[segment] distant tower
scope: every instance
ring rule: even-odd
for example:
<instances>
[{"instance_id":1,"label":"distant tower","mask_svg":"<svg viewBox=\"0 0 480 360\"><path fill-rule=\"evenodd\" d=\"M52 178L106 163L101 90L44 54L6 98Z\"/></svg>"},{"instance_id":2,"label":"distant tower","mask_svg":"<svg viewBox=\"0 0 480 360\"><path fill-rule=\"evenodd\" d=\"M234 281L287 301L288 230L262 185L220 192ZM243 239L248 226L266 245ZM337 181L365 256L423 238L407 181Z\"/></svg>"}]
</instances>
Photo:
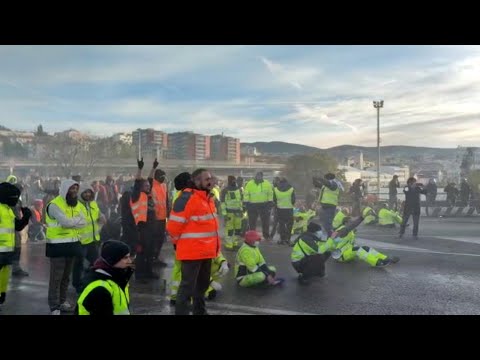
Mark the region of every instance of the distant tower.
<instances>
[{"instance_id":1,"label":"distant tower","mask_svg":"<svg viewBox=\"0 0 480 360\"><path fill-rule=\"evenodd\" d=\"M363 153L361 150L359 153L359 169L362 170L364 169L364 164Z\"/></svg>"}]
</instances>

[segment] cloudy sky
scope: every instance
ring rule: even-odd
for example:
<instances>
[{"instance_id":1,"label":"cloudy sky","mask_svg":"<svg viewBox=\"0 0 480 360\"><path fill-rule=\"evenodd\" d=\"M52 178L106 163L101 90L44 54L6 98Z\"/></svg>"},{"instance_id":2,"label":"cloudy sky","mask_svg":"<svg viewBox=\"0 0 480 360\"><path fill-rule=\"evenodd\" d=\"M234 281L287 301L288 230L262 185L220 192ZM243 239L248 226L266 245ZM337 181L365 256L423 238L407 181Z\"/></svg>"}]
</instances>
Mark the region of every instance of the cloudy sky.
<instances>
[{"instance_id":1,"label":"cloudy sky","mask_svg":"<svg viewBox=\"0 0 480 360\"><path fill-rule=\"evenodd\" d=\"M384 99L385 105L381 112L382 145L417 145L439 147L480 146L480 47L476 46L0 46L0 124L15 129L32 130L41 122L47 132L64 130L71 127L101 136L142 127L151 127L169 132L187 130L208 134L224 133L248 141L286 141L324 148L344 144L376 146L376 113L371 100Z\"/></svg>"}]
</instances>

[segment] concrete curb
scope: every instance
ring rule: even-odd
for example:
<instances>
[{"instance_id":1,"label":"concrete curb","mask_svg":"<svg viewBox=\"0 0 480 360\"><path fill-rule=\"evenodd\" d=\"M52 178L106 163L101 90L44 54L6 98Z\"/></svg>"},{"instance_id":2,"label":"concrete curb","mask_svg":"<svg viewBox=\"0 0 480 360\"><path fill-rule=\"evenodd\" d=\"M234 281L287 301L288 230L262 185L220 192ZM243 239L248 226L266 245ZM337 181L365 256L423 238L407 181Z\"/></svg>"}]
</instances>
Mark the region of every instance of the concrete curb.
<instances>
[{"instance_id":1,"label":"concrete curb","mask_svg":"<svg viewBox=\"0 0 480 360\"><path fill-rule=\"evenodd\" d=\"M427 216L427 208L422 206L421 211L421 216L438 217L442 216L445 217L465 217L480 216L480 214L475 207L429 207Z\"/></svg>"}]
</instances>

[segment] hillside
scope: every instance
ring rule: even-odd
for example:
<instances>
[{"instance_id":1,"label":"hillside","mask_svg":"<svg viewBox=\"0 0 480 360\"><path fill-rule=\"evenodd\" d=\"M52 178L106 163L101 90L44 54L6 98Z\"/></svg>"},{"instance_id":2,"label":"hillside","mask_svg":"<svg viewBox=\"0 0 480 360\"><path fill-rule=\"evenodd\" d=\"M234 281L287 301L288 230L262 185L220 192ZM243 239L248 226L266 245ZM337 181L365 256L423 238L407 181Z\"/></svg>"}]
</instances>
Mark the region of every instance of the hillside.
<instances>
[{"instance_id":1,"label":"hillside","mask_svg":"<svg viewBox=\"0 0 480 360\"><path fill-rule=\"evenodd\" d=\"M242 143L241 147L252 146L256 147L259 152L263 154L270 154L274 155L287 154L291 155L315 153L316 152L325 152L339 160L352 156L358 151L362 151L365 159L375 160L377 155L377 147L365 147L350 145L345 145L324 149L298 144L282 142L255 142L253 143ZM386 146L381 148L381 152L382 158L389 157L406 159L415 157L419 155L424 155L431 156L438 160L453 159L457 154L457 148L436 148L405 146Z\"/></svg>"}]
</instances>

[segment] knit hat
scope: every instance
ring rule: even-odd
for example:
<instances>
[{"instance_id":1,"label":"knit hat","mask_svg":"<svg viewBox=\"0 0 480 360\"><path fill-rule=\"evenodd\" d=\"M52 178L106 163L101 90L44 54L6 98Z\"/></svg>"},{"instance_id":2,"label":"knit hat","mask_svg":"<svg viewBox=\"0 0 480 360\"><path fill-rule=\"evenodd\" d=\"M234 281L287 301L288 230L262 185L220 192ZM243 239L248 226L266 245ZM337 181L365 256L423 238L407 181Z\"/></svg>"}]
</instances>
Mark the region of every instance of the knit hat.
<instances>
[{"instance_id":1,"label":"knit hat","mask_svg":"<svg viewBox=\"0 0 480 360\"><path fill-rule=\"evenodd\" d=\"M191 180L191 174L187 172L183 172L176 176L174 180L175 189L180 191L181 190L185 189L188 185L190 180Z\"/></svg>"},{"instance_id":2,"label":"knit hat","mask_svg":"<svg viewBox=\"0 0 480 360\"><path fill-rule=\"evenodd\" d=\"M109 240L104 243L101 250L101 256L105 261L109 265L113 267L117 263L128 254L130 253L130 249L128 245L120 241L114 240Z\"/></svg>"}]
</instances>

